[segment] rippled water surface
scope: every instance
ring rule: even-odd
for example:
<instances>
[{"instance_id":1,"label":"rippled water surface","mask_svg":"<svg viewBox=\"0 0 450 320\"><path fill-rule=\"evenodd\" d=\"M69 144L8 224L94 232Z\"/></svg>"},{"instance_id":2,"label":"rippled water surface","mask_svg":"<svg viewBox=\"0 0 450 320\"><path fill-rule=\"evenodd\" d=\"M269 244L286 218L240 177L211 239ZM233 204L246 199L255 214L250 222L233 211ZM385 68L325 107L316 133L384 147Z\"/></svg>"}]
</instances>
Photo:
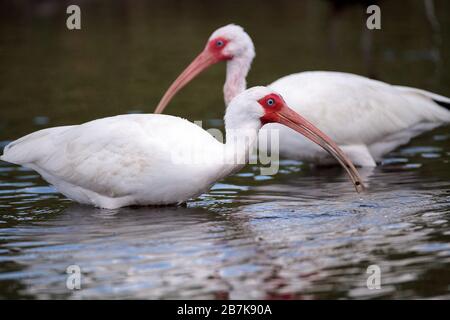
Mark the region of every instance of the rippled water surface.
<instances>
[{"instance_id":1,"label":"rippled water surface","mask_svg":"<svg viewBox=\"0 0 450 320\"><path fill-rule=\"evenodd\" d=\"M296 161L282 160L278 176L260 176L258 166L250 165L240 172L216 184L209 193L189 202L186 207L134 208L104 210L78 205L64 198L31 170L0 162L0 298L232 298L312 299L326 298L450 298L450 131L448 125L427 133L388 155L379 168L360 170L370 188L365 194L357 195L340 168L313 168ZM112 114L152 110L166 86L201 48L210 32L216 27L231 21L245 25L254 38L258 55L250 75L251 84L267 83L284 74L310 69L340 70L375 76L385 81L424 88L449 95L448 57L449 3L436 1L440 29L434 31L424 14L422 1L405 2L410 14L394 1L383 7L384 29L373 38L370 60L365 59L361 47L361 18L358 7L350 7L334 12L328 1L282 2L275 9L270 3L261 4L259 17L250 17L248 5L236 6L223 3L213 8L202 2L195 11L178 3L151 5L95 1L86 8L83 31L76 34L68 33L60 23L59 7L12 8L0 20L0 146L29 132L51 126L77 123ZM216 66L186 89L173 103L169 112L192 119L217 119L223 115L221 91L225 67ZM73 291L66 288L66 267L77 264L82 270L82 289ZM368 265L381 267L381 290L369 290L366 285ZM269 27L263 23L277 14L285 16ZM330 17L334 32L328 32L326 20ZM326 48L338 44L332 54Z\"/></svg>"}]
</instances>

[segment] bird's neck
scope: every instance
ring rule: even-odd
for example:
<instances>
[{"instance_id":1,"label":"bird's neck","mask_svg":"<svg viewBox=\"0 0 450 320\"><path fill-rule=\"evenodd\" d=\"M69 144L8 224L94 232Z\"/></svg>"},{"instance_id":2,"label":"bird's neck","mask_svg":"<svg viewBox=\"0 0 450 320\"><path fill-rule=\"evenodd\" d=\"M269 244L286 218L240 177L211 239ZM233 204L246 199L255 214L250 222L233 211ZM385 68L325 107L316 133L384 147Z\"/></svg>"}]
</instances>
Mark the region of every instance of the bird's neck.
<instances>
[{"instance_id":1,"label":"bird's neck","mask_svg":"<svg viewBox=\"0 0 450 320\"><path fill-rule=\"evenodd\" d=\"M242 92L246 89L246 78L251 66L251 59L247 57L240 57L238 58L234 58L227 63L226 81L224 87L224 94L225 104L228 105L233 98Z\"/></svg>"},{"instance_id":2,"label":"bird's neck","mask_svg":"<svg viewBox=\"0 0 450 320\"><path fill-rule=\"evenodd\" d=\"M261 126L260 121L249 121L244 117L238 117L242 114L238 113L234 115L230 115L228 111L225 118L226 142L224 145L225 173L228 175L242 168L246 164L247 164L257 142L258 136L258 132Z\"/></svg>"}]
</instances>

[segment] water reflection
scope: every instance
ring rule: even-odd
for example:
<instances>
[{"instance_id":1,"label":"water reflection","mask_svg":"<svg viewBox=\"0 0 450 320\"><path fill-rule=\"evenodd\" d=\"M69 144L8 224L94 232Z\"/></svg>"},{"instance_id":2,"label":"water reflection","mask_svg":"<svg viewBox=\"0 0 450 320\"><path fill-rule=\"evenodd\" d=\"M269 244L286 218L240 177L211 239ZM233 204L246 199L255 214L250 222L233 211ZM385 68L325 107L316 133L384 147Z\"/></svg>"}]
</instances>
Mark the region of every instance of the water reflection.
<instances>
[{"instance_id":1,"label":"water reflection","mask_svg":"<svg viewBox=\"0 0 450 320\"><path fill-rule=\"evenodd\" d=\"M370 171L371 185L368 193L356 195L342 172L331 169L321 175L305 167L296 173L282 174L276 179L262 181L249 185L250 175L237 176L216 186L213 191L190 203L188 207L132 208L105 210L72 204L63 210L36 217L30 221L16 221L0 229L0 282L16 289L2 291L4 296L48 298L324 298L354 298L434 296L447 294L450 260L448 206L450 182L428 177L424 178L415 170L398 170L385 166ZM379 264L383 273L383 290L374 292L365 288L366 268L371 264ZM83 272L82 291L70 291L65 286L67 265L78 264ZM434 283L432 270L440 273L442 282ZM289 162L282 166L283 171L293 164Z\"/></svg>"}]
</instances>

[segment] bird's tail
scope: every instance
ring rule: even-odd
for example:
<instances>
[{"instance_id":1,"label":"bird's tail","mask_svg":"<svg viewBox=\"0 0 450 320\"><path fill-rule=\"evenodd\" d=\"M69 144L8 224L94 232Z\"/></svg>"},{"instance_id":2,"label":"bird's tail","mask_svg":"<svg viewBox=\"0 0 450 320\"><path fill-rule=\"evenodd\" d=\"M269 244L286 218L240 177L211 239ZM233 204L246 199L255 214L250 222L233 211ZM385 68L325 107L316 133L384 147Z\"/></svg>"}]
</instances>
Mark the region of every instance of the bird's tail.
<instances>
[{"instance_id":1,"label":"bird's tail","mask_svg":"<svg viewBox=\"0 0 450 320\"><path fill-rule=\"evenodd\" d=\"M434 102L447 109L448 110L450 110L450 102L446 100L438 100L433 99Z\"/></svg>"},{"instance_id":2,"label":"bird's tail","mask_svg":"<svg viewBox=\"0 0 450 320\"><path fill-rule=\"evenodd\" d=\"M432 100L434 102L444 108L450 111L450 98L430 92L428 91L415 88L403 86L394 86L397 88L402 91L410 93L419 95Z\"/></svg>"},{"instance_id":3,"label":"bird's tail","mask_svg":"<svg viewBox=\"0 0 450 320\"><path fill-rule=\"evenodd\" d=\"M73 126L62 126L60 127L56 127L44 129L34 132L16 140L11 142L7 145L5 147L3 151L3 155L0 156L0 160L20 165L23 165L27 163L31 163L38 158L48 152L48 147L53 145L53 137Z\"/></svg>"}]
</instances>

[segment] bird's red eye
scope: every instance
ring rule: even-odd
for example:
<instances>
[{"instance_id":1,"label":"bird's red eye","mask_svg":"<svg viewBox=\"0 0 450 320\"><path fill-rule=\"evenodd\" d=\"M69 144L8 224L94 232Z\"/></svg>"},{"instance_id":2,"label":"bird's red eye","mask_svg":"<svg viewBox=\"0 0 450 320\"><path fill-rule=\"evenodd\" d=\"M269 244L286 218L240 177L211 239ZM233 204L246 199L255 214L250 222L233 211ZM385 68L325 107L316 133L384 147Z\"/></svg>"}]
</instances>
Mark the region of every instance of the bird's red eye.
<instances>
[{"instance_id":1,"label":"bird's red eye","mask_svg":"<svg viewBox=\"0 0 450 320\"><path fill-rule=\"evenodd\" d=\"M276 103L274 99L272 98L268 98L266 101L266 105L270 107L273 107Z\"/></svg>"},{"instance_id":2,"label":"bird's red eye","mask_svg":"<svg viewBox=\"0 0 450 320\"><path fill-rule=\"evenodd\" d=\"M216 51L220 51L227 45L228 41L227 39L220 37L213 39L209 42L209 46L211 50Z\"/></svg>"},{"instance_id":3,"label":"bird's red eye","mask_svg":"<svg viewBox=\"0 0 450 320\"><path fill-rule=\"evenodd\" d=\"M208 43L208 48L209 52L215 56L219 61L223 61L232 59L233 57L230 53L226 52L225 48L227 47L229 40L225 38L221 37L216 37L218 38L211 39Z\"/></svg>"},{"instance_id":4,"label":"bird's red eye","mask_svg":"<svg viewBox=\"0 0 450 320\"><path fill-rule=\"evenodd\" d=\"M267 95L259 100L258 101L261 106L267 110L265 111L272 112L278 110L283 105L283 101L281 97L274 93L272 93Z\"/></svg>"}]
</instances>

